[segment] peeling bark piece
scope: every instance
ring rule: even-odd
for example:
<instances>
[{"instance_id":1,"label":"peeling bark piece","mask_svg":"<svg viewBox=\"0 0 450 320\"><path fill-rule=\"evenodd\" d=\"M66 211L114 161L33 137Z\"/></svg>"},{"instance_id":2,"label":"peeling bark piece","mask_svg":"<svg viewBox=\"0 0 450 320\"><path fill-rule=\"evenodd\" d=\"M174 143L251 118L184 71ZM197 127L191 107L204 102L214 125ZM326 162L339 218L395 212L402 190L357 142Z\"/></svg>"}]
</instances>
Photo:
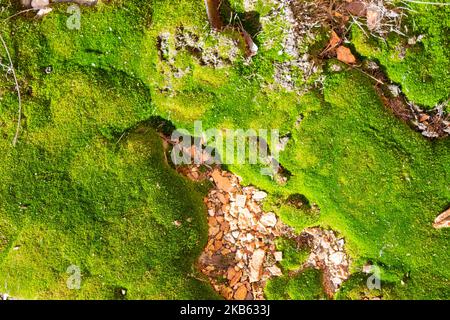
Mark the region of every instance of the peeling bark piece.
<instances>
[{"instance_id":1,"label":"peeling bark piece","mask_svg":"<svg viewBox=\"0 0 450 320\"><path fill-rule=\"evenodd\" d=\"M250 283L259 281L261 278L261 272L263 261L264 263L265 251L262 249L258 249L253 253L249 267L250 271L249 279Z\"/></svg>"},{"instance_id":2,"label":"peeling bark piece","mask_svg":"<svg viewBox=\"0 0 450 320\"><path fill-rule=\"evenodd\" d=\"M227 271L227 278L228 280L232 280L236 274L236 269L235 271L234 267L229 267Z\"/></svg>"},{"instance_id":3,"label":"peeling bark piece","mask_svg":"<svg viewBox=\"0 0 450 320\"><path fill-rule=\"evenodd\" d=\"M434 221L433 227L436 229L446 228L450 227L450 208L449 208L438 216Z\"/></svg>"},{"instance_id":4,"label":"peeling bark piece","mask_svg":"<svg viewBox=\"0 0 450 320\"><path fill-rule=\"evenodd\" d=\"M242 271L238 271L230 281L229 285L231 286L229 287L232 287L238 283L242 276Z\"/></svg>"},{"instance_id":5,"label":"peeling bark piece","mask_svg":"<svg viewBox=\"0 0 450 320\"><path fill-rule=\"evenodd\" d=\"M225 196L221 193L219 193L218 192L217 197L222 204L227 204L228 202L228 201Z\"/></svg>"},{"instance_id":6,"label":"peeling bark piece","mask_svg":"<svg viewBox=\"0 0 450 320\"><path fill-rule=\"evenodd\" d=\"M233 290L231 288L227 287L223 287L220 293L221 293L221 294L225 299L230 300L232 298L233 294Z\"/></svg>"},{"instance_id":7,"label":"peeling bark piece","mask_svg":"<svg viewBox=\"0 0 450 320\"><path fill-rule=\"evenodd\" d=\"M223 27L222 21L220 16L219 7L220 9L221 0L205 0L205 5L208 18L209 21L213 29L214 29L218 31L222 29Z\"/></svg>"},{"instance_id":8,"label":"peeling bark piece","mask_svg":"<svg viewBox=\"0 0 450 320\"><path fill-rule=\"evenodd\" d=\"M217 220L213 215L211 218L211 215L208 219L208 224L210 228L212 228L216 227L218 223L217 224Z\"/></svg>"},{"instance_id":9,"label":"peeling bark piece","mask_svg":"<svg viewBox=\"0 0 450 320\"><path fill-rule=\"evenodd\" d=\"M222 247L222 241L220 240L216 240L214 243L214 251L219 251Z\"/></svg>"}]
</instances>

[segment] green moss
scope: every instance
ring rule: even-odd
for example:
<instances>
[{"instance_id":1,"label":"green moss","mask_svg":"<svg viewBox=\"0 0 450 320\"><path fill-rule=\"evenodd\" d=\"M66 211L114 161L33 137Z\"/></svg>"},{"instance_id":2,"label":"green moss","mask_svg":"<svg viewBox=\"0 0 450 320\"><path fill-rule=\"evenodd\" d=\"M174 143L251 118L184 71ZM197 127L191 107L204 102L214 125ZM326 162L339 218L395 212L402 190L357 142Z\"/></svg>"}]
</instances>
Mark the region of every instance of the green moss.
<instances>
[{"instance_id":1,"label":"green moss","mask_svg":"<svg viewBox=\"0 0 450 320\"><path fill-rule=\"evenodd\" d=\"M82 29L78 32L66 29L64 6L42 21L32 23L21 18L14 23L18 47L10 45L20 79L27 79L23 92L23 123L18 146L13 149L11 143L15 128L17 98L3 78L0 86L6 90L1 96L2 148L0 171L1 180L0 261L0 280L11 295L22 298L81 299L118 299L117 288L125 288L129 299L216 298L212 289L199 280L193 265L206 240L207 228L202 201L205 189L182 178L166 164L160 139L153 130L144 126L136 130L129 130L156 113L148 88L135 74L133 63L139 60L140 41L144 33L139 25L148 20L144 9L128 2L113 12L114 7L102 6L82 13ZM66 271L71 264L81 268L81 290L68 290L66 283L70 276ZM46 66L52 66L51 74L43 73ZM129 41L126 46L119 44L120 39ZM173 224L176 220L183 222L179 228ZM171 196L175 190L181 194L176 197ZM95 29L83 28L93 24ZM6 36L8 43L14 39Z\"/></svg>"},{"instance_id":2,"label":"green moss","mask_svg":"<svg viewBox=\"0 0 450 320\"><path fill-rule=\"evenodd\" d=\"M385 41L379 39L369 38L355 25L352 30L352 42L359 54L369 58L378 60L385 69L390 79L401 85L403 91L410 100L425 107L433 107L437 104L446 101L449 97L450 77L450 39L448 35L450 30L450 6L443 6L414 4L410 4L413 10L408 12L407 22L415 35L422 35L423 39L415 45L408 45L406 38L392 35Z\"/></svg>"},{"instance_id":3,"label":"green moss","mask_svg":"<svg viewBox=\"0 0 450 320\"><path fill-rule=\"evenodd\" d=\"M326 297L321 284L321 272L314 269L307 269L292 278L284 276L282 277L271 279L267 284L265 292L269 300L283 300L287 299L296 300L310 300L325 299Z\"/></svg>"},{"instance_id":4,"label":"green moss","mask_svg":"<svg viewBox=\"0 0 450 320\"><path fill-rule=\"evenodd\" d=\"M23 121L18 147L11 148L17 117L17 98L10 82L3 76L0 81L0 180L0 283L6 283L11 295L30 298L117 298L117 288L126 288L128 298L215 298L210 287L197 280L193 264L207 236L202 200L206 187L185 181L166 165L160 140L151 129L134 129L142 122L160 116L183 128L192 129L194 120L202 120L204 128L279 129L281 135L290 134L291 138L279 161L291 175L286 185L279 185L269 177L260 174L260 166L230 165L229 169L271 195L265 205L298 230L313 225L332 228L343 235L356 272L368 260L383 267L382 284L389 288L389 298L448 298L448 230L433 230L432 220L448 205L450 172L449 139L428 141L397 119L383 107L369 79L357 71L327 73L323 94L311 92L300 97L295 92L286 92L273 85L273 63L289 59L278 54L283 32L283 20L264 25L257 39L261 43L273 38L273 46L262 47L250 64L241 59L218 70L202 65L194 55L186 51L179 52L174 63L177 68L190 70L183 78L165 75L171 68L160 60L156 44L158 35L167 31L173 36L179 26L191 28L207 40L209 32L202 1L152 1L143 4L138 1L116 1L93 8L83 8L81 31L66 29L66 6L62 5L41 21L17 17L1 25L0 29L10 47L23 93ZM352 41L360 54L381 61L392 80L400 83L411 100L429 107L448 98L448 61L445 14L433 19L436 9L420 9L410 20L426 36L421 44L409 49L403 61L394 55L399 39L391 38L378 48L354 31ZM284 277L270 281L267 297L300 299L321 298L319 274L310 270L293 279ZM300 193L320 208L320 214L312 214L282 201ZM67 290L67 267L72 264L79 265L83 276L81 291ZM355 298L366 280L356 276L343 291L344 296ZM303 259L286 249L284 268L291 269ZM258 0L257 10L269 10ZM54 70L49 75L43 71L49 65ZM173 224L174 219L183 222L178 229ZM14 9L7 7L5 14L11 15ZM295 126L300 114L304 120ZM169 83L173 90L165 90Z\"/></svg>"},{"instance_id":5,"label":"green moss","mask_svg":"<svg viewBox=\"0 0 450 320\"><path fill-rule=\"evenodd\" d=\"M288 271L293 271L298 270L301 266L306 260L309 254L308 250L302 248L298 248L296 241L288 239L281 238L276 240L276 246L277 250L281 251L283 255L283 259L280 263L283 268L283 270Z\"/></svg>"},{"instance_id":6,"label":"green moss","mask_svg":"<svg viewBox=\"0 0 450 320\"><path fill-rule=\"evenodd\" d=\"M273 206L268 206L300 231L302 227L313 224L334 229L346 238L346 249L352 258L354 271L369 260L384 267L392 274L410 274L413 285L402 286L399 281L394 282L391 298L440 298L448 283L446 244L448 237L447 230L434 230L431 225L435 217L447 207L450 194L448 183L450 171L450 156L449 139L428 141L392 115L382 104L376 94L369 79L357 71L329 74L325 84L324 97L310 93L302 99L300 112L305 116L298 129L294 129L287 150L281 154L281 164L292 174L286 186L278 185L267 177L261 176L257 168L249 166L232 166L233 170L248 183L253 183L272 193ZM280 206L278 198L284 198L297 193L305 195L310 203L316 203L320 209L319 219L311 222L302 220L302 213L296 209L286 210L286 205Z\"/></svg>"},{"instance_id":7,"label":"green moss","mask_svg":"<svg viewBox=\"0 0 450 320\"><path fill-rule=\"evenodd\" d=\"M8 240L9 248L2 252L0 281L6 284L11 295L24 298L114 298L114 287L127 288L127 298L134 299L164 298L213 297L212 290L189 274L195 273L191 266L206 240L206 222L200 194L194 185L178 175L164 163L161 142L152 129L141 127L124 138L119 145L96 138L71 158L61 159L61 155L53 155L42 151L28 143L22 143L17 153L21 154L22 162L13 169L2 173L2 181L7 173L15 178L6 186L10 192L2 191L2 209L8 212L7 217L26 214L27 219L20 222L20 228L14 235L2 234ZM65 270L71 265L79 266L82 273L81 290L69 290L65 284L69 276ZM179 196L172 197L173 190L178 190ZM18 204L26 204L26 209L19 209ZM176 220L183 224L179 227L173 225ZM22 161L34 156L35 161ZM19 250L11 250L15 246L20 246Z\"/></svg>"}]
</instances>

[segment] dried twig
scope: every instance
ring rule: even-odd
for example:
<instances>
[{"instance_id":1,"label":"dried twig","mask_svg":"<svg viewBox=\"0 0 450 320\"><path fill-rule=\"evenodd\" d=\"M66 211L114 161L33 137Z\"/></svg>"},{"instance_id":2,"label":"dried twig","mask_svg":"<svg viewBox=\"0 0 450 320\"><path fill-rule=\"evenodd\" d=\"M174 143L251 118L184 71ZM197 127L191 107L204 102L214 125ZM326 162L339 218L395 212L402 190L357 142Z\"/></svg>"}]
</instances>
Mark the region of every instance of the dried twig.
<instances>
[{"instance_id":1,"label":"dried twig","mask_svg":"<svg viewBox=\"0 0 450 320\"><path fill-rule=\"evenodd\" d=\"M378 83L378 84L385 85L385 83L381 80L373 76L367 72L363 70L359 67L358 66L354 66L347 64L349 66L353 69L358 71L364 74L372 79Z\"/></svg>"},{"instance_id":2,"label":"dried twig","mask_svg":"<svg viewBox=\"0 0 450 320\"><path fill-rule=\"evenodd\" d=\"M10 69L13 75L15 86L18 96L18 118L16 130L12 143L14 147L17 143L20 130L22 113L22 102L21 98L20 89L17 78L13 63L10 55L9 50L1 34L0 35L0 40L2 43L8 58L10 66Z\"/></svg>"},{"instance_id":3,"label":"dried twig","mask_svg":"<svg viewBox=\"0 0 450 320\"><path fill-rule=\"evenodd\" d=\"M36 11L36 9L34 8L29 8L31 9L26 9L18 12L2 20L2 22L6 22L11 19L15 17L24 13L32 11Z\"/></svg>"}]
</instances>

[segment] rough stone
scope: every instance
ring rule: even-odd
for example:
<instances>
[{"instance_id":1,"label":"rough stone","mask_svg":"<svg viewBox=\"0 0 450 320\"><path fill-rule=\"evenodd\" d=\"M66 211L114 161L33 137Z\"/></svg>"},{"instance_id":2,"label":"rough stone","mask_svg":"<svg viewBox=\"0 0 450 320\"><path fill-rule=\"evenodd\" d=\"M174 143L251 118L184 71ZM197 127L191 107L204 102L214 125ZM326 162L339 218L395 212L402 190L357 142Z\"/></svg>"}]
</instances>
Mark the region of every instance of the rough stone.
<instances>
[{"instance_id":1,"label":"rough stone","mask_svg":"<svg viewBox=\"0 0 450 320\"><path fill-rule=\"evenodd\" d=\"M247 199L245 195L237 195L236 198L236 205L240 208L244 208L246 204L246 201Z\"/></svg>"},{"instance_id":2,"label":"rough stone","mask_svg":"<svg viewBox=\"0 0 450 320\"><path fill-rule=\"evenodd\" d=\"M274 257L276 261L282 261L283 259L283 255L281 251L276 251L278 252L274 252Z\"/></svg>"},{"instance_id":3,"label":"rough stone","mask_svg":"<svg viewBox=\"0 0 450 320\"><path fill-rule=\"evenodd\" d=\"M256 201L260 201L266 198L267 197L267 193L266 193L262 191L258 191L253 194L253 199Z\"/></svg>"},{"instance_id":4,"label":"rough stone","mask_svg":"<svg viewBox=\"0 0 450 320\"><path fill-rule=\"evenodd\" d=\"M43 9L49 6L49 0L32 0L31 3L31 7L35 9Z\"/></svg>"},{"instance_id":5,"label":"rough stone","mask_svg":"<svg viewBox=\"0 0 450 320\"><path fill-rule=\"evenodd\" d=\"M262 264L263 264L265 255L265 251L261 249L258 249L253 253L249 267L250 271L250 275L249 276L250 282L256 282L260 280Z\"/></svg>"},{"instance_id":6,"label":"rough stone","mask_svg":"<svg viewBox=\"0 0 450 320\"><path fill-rule=\"evenodd\" d=\"M277 221L276 215L274 213L270 212L262 215L260 220L261 224L267 227L273 227L276 225Z\"/></svg>"}]
</instances>

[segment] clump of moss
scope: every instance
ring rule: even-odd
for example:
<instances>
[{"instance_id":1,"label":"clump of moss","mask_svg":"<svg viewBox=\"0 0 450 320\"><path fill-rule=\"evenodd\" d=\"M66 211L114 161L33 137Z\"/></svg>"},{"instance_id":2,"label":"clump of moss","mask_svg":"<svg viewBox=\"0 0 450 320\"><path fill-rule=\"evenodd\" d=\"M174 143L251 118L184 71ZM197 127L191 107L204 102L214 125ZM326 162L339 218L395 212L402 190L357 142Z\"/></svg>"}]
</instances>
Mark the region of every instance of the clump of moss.
<instances>
[{"instance_id":1,"label":"clump of moss","mask_svg":"<svg viewBox=\"0 0 450 320\"><path fill-rule=\"evenodd\" d=\"M410 272L414 285L401 286L400 282L395 282L397 298L414 297L439 297L447 282L445 263L448 259L445 250L447 238L445 232L436 231L431 226L433 219L446 207L450 194L450 190L447 186L450 158L449 140L428 141L392 115L381 103L369 79L357 71L329 73L324 87L324 97L311 93L302 98L302 107L298 112L304 114L299 129L293 129L289 147L281 155L280 161L292 174L286 186L281 186L260 175L249 166L234 166L233 170L249 182L261 185L275 197L287 198L294 191L305 196L320 207L320 217L314 224L324 227L330 227L340 232L346 240L346 250L352 258L354 267L363 265L368 259L379 265L383 265L393 272L400 274ZM296 215L292 214L292 219L286 221L296 226ZM432 264L426 257L434 257ZM302 227L304 223L300 221L298 226Z\"/></svg>"},{"instance_id":2,"label":"clump of moss","mask_svg":"<svg viewBox=\"0 0 450 320\"><path fill-rule=\"evenodd\" d=\"M311 300L326 299L326 295L322 287L321 278L321 273L319 270L311 269L306 269L294 277L284 276L277 278L271 279L267 284L265 291L267 298L271 300L283 300L287 299L296 300Z\"/></svg>"},{"instance_id":3,"label":"clump of moss","mask_svg":"<svg viewBox=\"0 0 450 320\"><path fill-rule=\"evenodd\" d=\"M201 199L202 195L192 183L186 180L165 164L160 138L152 128L140 127L117 144L96 136L84 149L65 159L63 154L53 154L23 141L14 154L20 154L22 161L10 170L2 170L2 181L10 181L2 189L2 211L6 212L5 218L20 226L3 234L4 223L0 229L8 244L2 247L0 280L8 286L6 290L13 296L24 298L56 298L115 299L115 287L127 288L127 299L215 297L210 287L195 278L196 271L192 269L194 261L204 245L207 228ZM72 264L81 270L81 286L79 290L70 290L66 284L71 275L65 272ZM177 198L172 196L173 190L178 190ZM180 226L175 225L173 221L180 221ZM18 216L27 217L18 221ZM14 155L10 161L16 161Z\"/></svg>"},{"instance_id":4,"label":"clump of moss","mask_svg":"<svg viewBox=\"0 0 450 320\"><path fill-rule=\"evenodd\" d=\"M404 36L392 35L386 40L367 37L358 27L354 26L352 30L352 42L359 54L365 57L379 61L386 71L391 80L401 85L403 91L409 100L417 104L430 108L447 100L450 95L448 88L450 87L450 41L448 36L450 21L450 7L446 6L415 4L411 3L412 10L408 12L407 22L412 33L408 39L417 39L419 35L422 39L414 44L408 44L408 40Z\"/></svg>"},{"instance_id":5,"label":"clump of moss","mask_svg":"<svg viewBox=\"0 0 450 320\"><path fill-rule=\"evenodd\" d=\"M155 109L148 88L136 75L132 60L139 58L138 50L148 16L144 8L128 2L113 13L114 7L102 6L82 14L82 30L78 32L66 29L64 5L40 22L19 18L11 24L16 36L7 37L19 76L23 95L23 119L20 139L16 149L11 146L17 111L17 97L3 76L0 83L2 101L0 119L2 126L0 177L2 184L0 192L0 281L6 285L5 291L18 298L84 299L117 299L117 288L126 288L126 299L216 298L213 289L198 279L193 265L206 240L207 230L202 202L205 188L181 178L166 162L160 138L152 128L138 124L154 117ZM72 274L66 272L70 266L77 266L82 274L80 290L70 290L66 284ZM115 42L129 40L126 47ZM88 29L88 25L96 25L98 30ZM2 32L11 27L4 23ZM181 193L176 197L171 196L175 191ZM178 228L173 221L181 221Z\"/></svg>"},{"instance_id":6,"label":"clump of moss","mask_svg":"<svg viewBox=\"0 0 450 320\"><path fill-rule=\"evenodd\" d=\"M316 206L309 203L308 199L304 196L300 194L292 194L287 198L285 202L279 205L278 209L280 217L287 223L294 228L299 232L308 227L311 227L317 224L320 220L320 209Z\"/></svg>"},{"instance_id":7,"label":"clump of moss","mask_svg":"<svg viewBox=\"0 0 450 320\"><path fill-rule=\"evenodd\" d=\"M310 252L305 248L299 247L296 241L291 239L279 238L276 242L276 246L277 250L281 251L283 255L283 259L280 263L282 267L285 271L294 271L299 269L306 260Z\"/></svg>"}]
</instances>

